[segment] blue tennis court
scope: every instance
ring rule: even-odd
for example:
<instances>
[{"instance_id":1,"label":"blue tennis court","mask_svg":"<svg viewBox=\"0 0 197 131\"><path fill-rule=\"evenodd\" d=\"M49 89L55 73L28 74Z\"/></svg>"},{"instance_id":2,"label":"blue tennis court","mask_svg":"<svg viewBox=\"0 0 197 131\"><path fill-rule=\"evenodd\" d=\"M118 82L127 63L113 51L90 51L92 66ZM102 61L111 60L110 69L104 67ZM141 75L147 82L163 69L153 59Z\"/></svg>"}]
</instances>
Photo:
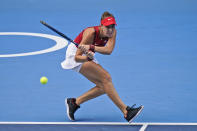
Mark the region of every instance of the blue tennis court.
<instances>
[{"instance_id":1,"label":"blue tennis court","mask_svg":"<svg viewBox=\"0 0 197 131\"><path fill-rule=\"evenodd\" d=\"M197 130L197 108L196 101L197 83L196 79L197 69L197 36L197 2L194 0L187 1L183 0L148 0L150 1L143 0L139 1L131 0L102 0L98 1L86 0L74 0L70 1L64 0L49 1L45 0L4 0L0 2L0 96L0 130L60 130L119 130L156 131L160 130L177 131L192 131ZM61 63L65 58L66 49L69 42L55 33L43 26L39 21L42 20L53 26L73 39L86 27L99 25L101 14L105 11L109 11L115 15L117 22L117 32L116 47L111 55L102 55L97 53L96 57L100 64L111 74L114 85L122 100L128 105L138 104L137 106L144 105L144 109L140 115L136 118L132 124L128 124L119 110L106 95L101 96L95 99L81 105L81 107L76 113L77 122L71 122L66 115L65 98L78 96L92 88L94 85L81 75L73 71L62 69ZM45 85L40 84L40 78L45 75L48 79L48 83Z\"/></svg>"}]
</instances>

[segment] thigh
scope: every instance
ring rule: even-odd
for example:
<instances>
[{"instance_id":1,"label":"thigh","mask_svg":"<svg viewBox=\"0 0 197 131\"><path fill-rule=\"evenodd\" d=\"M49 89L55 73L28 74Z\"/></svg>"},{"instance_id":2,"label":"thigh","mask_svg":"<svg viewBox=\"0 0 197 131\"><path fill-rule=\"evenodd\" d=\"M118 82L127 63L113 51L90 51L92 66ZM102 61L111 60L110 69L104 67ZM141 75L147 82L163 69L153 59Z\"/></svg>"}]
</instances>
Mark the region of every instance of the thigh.
<instances>
[{"instance_id":1,"label":"thigh","mask_svg":"<svg viewBox=\"0 0 197 131\"><path fill-rule=\"evenodd\" d=\"M97 85L101 85L99 84L102 83L102 81L107 79L111 79L111 78L109 74L102 66L91 61L89 62L85 62L82 66L80 70L80 73L84 76L89 80Z\"/></svg>"}]
</instances>

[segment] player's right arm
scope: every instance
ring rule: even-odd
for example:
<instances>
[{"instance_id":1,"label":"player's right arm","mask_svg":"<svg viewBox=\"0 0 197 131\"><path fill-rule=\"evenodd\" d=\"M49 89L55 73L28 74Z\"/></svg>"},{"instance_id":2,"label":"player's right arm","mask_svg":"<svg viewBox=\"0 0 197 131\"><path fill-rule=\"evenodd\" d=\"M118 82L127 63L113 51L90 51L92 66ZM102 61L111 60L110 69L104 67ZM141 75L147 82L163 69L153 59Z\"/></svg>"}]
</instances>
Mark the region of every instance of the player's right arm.
<instances>
[{"instance_id":1,"label":"player's right arm","mask_svg":"<svg viewBox=\"0 0 197 131\"><path fill-rule=\"evenodd\" d=\"M85 62L89 60L88 57L90 58L93 57L94 53L90 51L89 50L87 55L82 55L86 53L80 49L80 45L91 45L89 44L93 43L94 37L94 28L89 28L87 29L83 32L83 37L81 42L80 43L79 48L78 48L76 53L75 56L75 61L80 62Z\"/></svg>"}]
</instances>

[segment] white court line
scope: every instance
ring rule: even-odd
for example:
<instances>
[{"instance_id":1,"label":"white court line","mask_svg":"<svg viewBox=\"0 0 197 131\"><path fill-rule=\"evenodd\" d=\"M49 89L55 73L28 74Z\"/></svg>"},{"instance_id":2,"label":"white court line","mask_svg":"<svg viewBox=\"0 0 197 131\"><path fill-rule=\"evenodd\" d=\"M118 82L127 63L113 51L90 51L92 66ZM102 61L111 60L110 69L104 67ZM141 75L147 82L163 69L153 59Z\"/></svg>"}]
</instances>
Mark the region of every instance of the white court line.
<instances>
[{"instance_id":1,"label":"white court line","mask_svg":"<svg viewBox=\"0 0 197 131\"><path fill-rule=\"evenodd\" d=\"M41 37L53 40L57 43L54 46L43 50L31 52L24 53L10 54L0 54L0 58L3 57L15 57L24 56L35 55L47 53L51 52L64 48L66 45L67 47L68 41L60 37L52 35L47 34L35 33L19 32L0 32L0 35L15 35L30 36Z\"/></svg>"},{"instance_id":2,"label":"white court line","mask_svg":"<svg viewBox=\"0 0 197 131\"><path fill-rule=\"evenodd\" d=\"M150 125L196 125L197 127L197 123L136 123L120 122L0 122L0 124L55 124L59 125L57 124L63 125L61 124L68 125L143 125L141 126Z\"/></svg>"},{"instance_id":3,"label":"white court line","mask_svg":"<svg viewBox=\"0 0 197 131\"><path fill-rule=\"evenodd\" d=\"M0 122L0 124L55 124L59 125L57 124L62 125L62 124L65 125L133 125L134 123L121 122ZM135 123L136 126L136 124L139 125L143 125L141 124L140 124Z\"/></svg>"},{"instance_id":4,"label":"white court line","mask_svg":"<svg viewBox=\"0 0 197 131\"><path fill-rule=\"evenodd\" d=\"M145 131L146 127L147 129L148 124L144 124L140 129L139 131Z\"/></svg>"}]
</instances>

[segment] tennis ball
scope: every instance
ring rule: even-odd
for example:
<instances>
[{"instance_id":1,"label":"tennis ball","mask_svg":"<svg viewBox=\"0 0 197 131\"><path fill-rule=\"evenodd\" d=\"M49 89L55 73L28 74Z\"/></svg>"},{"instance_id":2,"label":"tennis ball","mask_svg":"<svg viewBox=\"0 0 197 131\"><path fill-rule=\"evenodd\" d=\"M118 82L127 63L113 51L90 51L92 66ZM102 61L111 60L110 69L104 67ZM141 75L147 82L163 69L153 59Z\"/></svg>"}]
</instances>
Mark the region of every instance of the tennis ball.
<instances>
[{"instance_id":1,"label":"tennis ball","mask_svg":"<svg viewBox=\"0 0 197 131\"><path fill-rule=\"evenodd\" d=\"M40 83L42 84L46 84L48 81L47 77L44 76L40 78Z\"/></svg>"}]
</instances>

